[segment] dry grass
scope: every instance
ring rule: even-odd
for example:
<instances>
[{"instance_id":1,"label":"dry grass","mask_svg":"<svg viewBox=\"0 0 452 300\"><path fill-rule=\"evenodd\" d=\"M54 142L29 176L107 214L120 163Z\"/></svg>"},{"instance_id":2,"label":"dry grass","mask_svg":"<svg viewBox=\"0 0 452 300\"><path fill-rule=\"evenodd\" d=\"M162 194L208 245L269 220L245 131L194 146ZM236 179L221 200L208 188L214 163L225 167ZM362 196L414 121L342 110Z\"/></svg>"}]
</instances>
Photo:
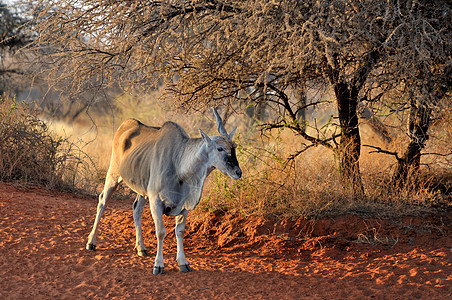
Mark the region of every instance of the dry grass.
<instances>
[{"instance_id":1,"label":"dry grass","mask_svg":"<svg viewBox=\"0 0 452 300\"><path fill-rule=\"evenodd\" d=\"M241 180L233 181L217 171L207 179L202 200L197 209L208 211L227 210L246 215L275 215L289 217L305 216L311 218L348 213L363 215L382 216L415 214L432 209L450 201L448 194L451 188L450 164L442 157L441 163L429 156L429 168L423 167L422 172L424 179L416 181L402 189L395 189L390 181L395 161L393 157L383 154L369 153L370 149L362 148L361 170L366 192L366 197L359 199L354 198L353 191L344 190L339 183L337 164L332 152L322 147L312 148L297 157L295 161L288 163L287 158L304 141L299 137L295 137L288 131L273 131L269 137L262 137L257 129L245 117L239 115L228 120L227 129L238 126L238 158L245 175ZM159 97L155 94L146 96L124 95L116 98L116 113L110 116L96 116L93 123L89 120L80 120L71 125L61 122L49 121L49 127L55 131L64 145L69 145L88 155L83 159L91 159L96 167L87 172L85 167L65 167L69 160L60 163L54 173L63 178L70 178L73 185L97 193L102 186L109 163L111 152L111 142L116 129L125 118L134 117L148 124L157 126L168 120L176 121L184 127L190 136L199 136L198 127L211 134L216 134L216 126L208 111L205 116L198 114L187 115L164 106L152 99ZM427 151L437 152L444 150L446 140L451 138L451 126L440 122L434 129L437 135L442 135L444 139L429 143ZM378 143L377 138L363 128L363 143ZM126 190L121 197L134 197Z\"/></svg>"},{"instance_id":2,"label":"dry grass","mask_svg":"<svg viewBox=\"0 0 452 300\"><path fill-rule=\"evenodd\" d=\"M375 227L370 227L372 228L367 227L365 231L359 234L358 235L356 241L353 242L358 243L374 245L385 245L393 247L399 242L399 238L398 237L386 236L382 236L379 232L379 230Z\"/></svg>"},{"instance_id":3,"label":"dry grass","mask_svg":"<svg viewBox=\"0 0 452 300\"><path fill-rule=\"evenodd\" d=\"M240 136L238 154L245 176L241 181L232 182L224 175L217 172L206 185L205 198L201 204L201 208L206 210L231 209L246 215L260 215L269 214L292 217L304 216L309 217L318 217L348 213L354 213L359 215L385 217L418 214L446 207L451 204L450 193L452 186L452 165L447 161L448 156L423 156L420 176L409 180L407 185L401 188L395 188L391 180L396 162L395 157L384 154L370 153L372 149L363 148L360 162L366 197L356 199L351 191L344 190L339 183L337 163L332 153L323 147L311 149L299 156L293 164L288 164L286 159L289 153L293 153L296 148L302 141L293 136L276 133L273 137L267 140L252 139L248 136ZM442 131L443 139L431 139L424 152L447 153L447 140L451 138L450 133L451 126L447 122L448 118L444 117L432 130L438 134ZM385 148L402 147L404 141L395 140L389 146L368 131L363 138L364 143L376 144Z\"/></svg>"},{"instance_id":4,"label":"dry grass","mask_svg":"<svg viewBox=\"0 0 452 300\"><path fill-rule=\"evenodd\" d=\"M337 170L334 162L325 161L324 156L320 155L313 159L299 158L294 168L286 168L271 157L264 157L263 152L256 156L266 161L265 166L247 157L241 148L239 156L246 175L242 180L232 182L223 174L215 173L206 185L205 196L200 205L202 209L212 211L220 209L232 210L247 215L264 215L269 214L290 217L296 217L303 216L311 218L352 213L364 216L376 216L381 217L407 215L430 211L435 204L441 202L441 197L438 192L427 187L419 187L409 186L402 190L396 190L388 178L390 174L381 172L378 166L374 169L367 169L363 174L366 190L366 198L355 199L352 192L344 190L339 184ZM322 153L324 149L319 149L313 152Z\"/></svg>"}]
</instances>

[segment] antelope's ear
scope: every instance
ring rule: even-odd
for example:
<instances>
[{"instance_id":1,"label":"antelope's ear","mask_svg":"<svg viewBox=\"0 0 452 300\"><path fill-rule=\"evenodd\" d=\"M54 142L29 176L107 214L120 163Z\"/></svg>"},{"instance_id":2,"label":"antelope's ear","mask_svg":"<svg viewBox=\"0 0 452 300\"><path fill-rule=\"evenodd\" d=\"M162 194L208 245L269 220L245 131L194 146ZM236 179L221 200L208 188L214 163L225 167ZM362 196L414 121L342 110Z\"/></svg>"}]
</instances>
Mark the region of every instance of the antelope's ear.
<instances>
[{"instance_id":1,"label":"antelope's ear","mask_svg":"<svg viewBox=\"0 0 452 300\"><path fill-rule=\"evenodd\" d=\"M233 138L237 128L236 126L229 134L228 137L230 141L231 139L231 142Z\"/></svg>"},{"instance_id":2,"label":"antelope's ear","mask_svg":"<svg viewBox=\"0 0 452 300\"><path fill-rule=\"evenodd\" d=\"M200 128L199 130L203 139L206 143L207 144L209 145L211 142L212 141L208 135L204 133Z\"/></svg>"}]
</instances>

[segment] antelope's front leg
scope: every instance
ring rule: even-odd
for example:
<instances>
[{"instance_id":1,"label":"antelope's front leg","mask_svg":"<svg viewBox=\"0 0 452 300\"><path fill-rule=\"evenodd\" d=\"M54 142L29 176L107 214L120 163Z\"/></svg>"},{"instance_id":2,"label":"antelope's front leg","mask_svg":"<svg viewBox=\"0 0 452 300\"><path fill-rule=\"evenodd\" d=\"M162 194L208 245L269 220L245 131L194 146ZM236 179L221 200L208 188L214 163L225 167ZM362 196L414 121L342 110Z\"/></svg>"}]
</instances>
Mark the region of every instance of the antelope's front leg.
<instances>
[{"instance_id":1,"label":"antelope's front leg","mask_svg":"<svg viewBox=\"0 0 452 300\"><path fill-rule=\"evenodd\" d=\"M188 211L184 209L181 213L181 214L176 217L176 222L175 231L177 243L177 253L176 260L177 260L180 271L185 273L190 272L192 271L187 260L186 260L183 247L183 240L185 229L186 220L188 215Z\"/></svg>"},{"instance_id":2,"label":"antelope's front leg","mask_svg":"<svg viewBox=\"0 0 452 300\"><path fill-rule=\"evenodd\" d=\"M149 197L151 212L154 222L156 231L157 243L157 252L154 265L153 273L154 275L163 274L164 272L163 249L163 241L166 235L166 229L165 229L162 217L163 217L163 210L164 208L163 203L157 195L153 197Z\"/></svg>"}]
</instances>

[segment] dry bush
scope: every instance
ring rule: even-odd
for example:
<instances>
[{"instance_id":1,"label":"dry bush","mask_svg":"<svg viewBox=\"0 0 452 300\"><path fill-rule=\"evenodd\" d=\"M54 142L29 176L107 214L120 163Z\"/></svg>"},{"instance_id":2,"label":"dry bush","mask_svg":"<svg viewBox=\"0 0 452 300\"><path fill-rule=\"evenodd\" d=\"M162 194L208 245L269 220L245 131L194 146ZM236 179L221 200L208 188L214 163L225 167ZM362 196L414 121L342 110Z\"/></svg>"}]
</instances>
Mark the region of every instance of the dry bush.
<instances>
[{"instance_id":1,"label":"dry bush","mask_svg":"<svg viewBox=\"0 0 452 300\"><path fill-rule=\"evenodd\" d=\"M38 114L25 103L18 103L14 98L7 96L0 96L0 180L42 185L50 188L63 189L75 187L76 183L92 165L88 156L82 152L73 144L51 132L44 121L38 118Z\"/></svg>"},{"instance_id":2,"label":"dry bush","mask_svg":"<svg viewBox=\"0 0 452 300\"><path fill-rule=\"evenodd\" d=\"M226 176L216 171L206 183L205 193L200 205L202 210L214 211L220 209L230 210L247 215L273 215L295 217L301 216L312 217L328 214L333 211L344 211L348 208L352 194L343 191L337 179L338 174L334 160L331 152L324 148L313 149L300 155L295 162L287 160L288 145L293 144L294 136L285 136L278 133L273 137L261 139L257 137L239 136L237 153L244 175L243 179L236 181L232 181Z\"/></svg>"},{"instance_id":3,"label":"dry bush","mask_svg":"<svg viewBox=\"0 0 452 300\"><path fill-rule=\"evenodd\" d=\"M294 144L294 137L286 136L273 137L269 140L252 139L248 136L239 138L238 157L245 176L239 181L232 181L222 174L217 172L207 181L203 199L200 204L200 209L208 211L229 210L246 215L274 215L286 217L301 217L313 218L350 213L366 216L388 217L393 216L413 215L438 209L442 209L450 203L450 187L451 177L450 168L425 168L421 170L422 178L415 180L409 180L410 184L396 189L391 179L392 172L396 162L392 156L375 153L362 153L362 172L366 195L362 197L356 197L352 190L343 189L338 180L339 175L338 164L330 150L320 147L307 151L298 157L295 162L288 163L287 158L288 149L287 145Z\"/></svg>"}]
</instances>

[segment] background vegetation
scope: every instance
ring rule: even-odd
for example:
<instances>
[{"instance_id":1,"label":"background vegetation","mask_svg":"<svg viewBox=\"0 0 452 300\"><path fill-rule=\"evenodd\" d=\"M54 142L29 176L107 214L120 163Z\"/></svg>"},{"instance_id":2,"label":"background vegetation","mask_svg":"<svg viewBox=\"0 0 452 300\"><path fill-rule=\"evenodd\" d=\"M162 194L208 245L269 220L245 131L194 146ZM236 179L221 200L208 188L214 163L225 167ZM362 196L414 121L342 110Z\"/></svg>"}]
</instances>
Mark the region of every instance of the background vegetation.
<instances>
[{"instance_id":1,"label":"background vegetation","mask_svg":"<svg viewBox=\"0 0 452 300\"><path fill-rule=\"evenodd\" d=\"M339 181L338 163L327 148L319 147L302 153L294 160L289 160L287 154L295 150L302 138L294 136L290 131L275 129L263 136L255 122L245 115L230 116L227 127L238 126L238 157L245 175L240 181L233 181L218 172L213 172L206 182L202 200L197 209L209 212L223 210L246 215L266 215L295 217L303 216L312 218L344 213L352 213L370 216L384 216L414 214L445 208L449 205L452 179L448 157L425 156L421 168L421 177L402 187L394 188L391 179L391 174L396 162L394 158L380 153L373 153L371 148L362 151L362 173L366 197L356 198L353 192L342 187ZM2 101L2 118L7 112L2 124L2 145L6 145L5 140L8 136L12 147L2 147L2 180L38 184L53 188L79 190L93 194L98 193L103 184L111 153L111 142L116 128L122 120L133 116L149 124L160 125L166 120L174 120L181 124L191 136L197 136L199 127L213 135L217 132L210 114L180 114L154 99L159 95L120 95L115 100L115 114L95 116L96 125L91 124L91 118L81 117L70 123L61 120L49 119L45 123L37 117L37 110L32 113L12 99ZM447 142L452 136L452 128L448 122L449 115L433 126L439 137L427 145L426 151L434 152L447 150ZM366 133L362 136L365 142L372 141L374 145L389 146L373 132L370 126L363 122L361 126ZM406 139L394 137L390 145L396 149L405 146ZM134 199L131 191L123 187L117 197ZM17 166L15 176L5 176L5 172L13 165ZM19 157L14 157L11 153L20 153ZM16 135L23 139L12 140Z\"/></svg>"},{"instance_id":2,"label":"background vegetation","mask_svg":"<svg viewBox=\"0 0 452 300\"><path fill-rule=\"evenodd\" d=\"M71 93L97 90L118 83L125 89L140 88L148 90L164 84L169 100L188 110L203 109L212 105L225 105L231 110L242 110L238 105L262 106L272 111L272 117L264 120L265 129L288 128L307 141L297 150L298 154L312 146L321 145L331 150L338 159L341 186L355 193L354 197L362 197L365 193L360 172L360 156L362 144L358 118L360 106L376 112L385 108L390 111L409 110L409 143L404 151L394 152L383 149L376 149L396 158L398 167L394 169L393 180L395 185L405 185L408 174L419 170L421 152L429 138L429 126L436 113L450 104L452 19L450 2L446 1L397 0L391 1L374 0L370 1L347 0L309 1L282 0L276 1L254 0L250 1L184 0L150 2L134 1L38 1L33 12L37 22L33 28L39 34L29 48L35 51L38 65L48 71L48 80L63 86ZM314 124L314 134L306 131L307 124L303 117L306 108L318 105L325 101L334 101L336 105L335 120L326 124ZM328 98L309 96L328 90ZM329 125L334 125L331 131L321 130Z\"/></svg>"},{"instance_id":3,"label":"background vegetation","mask_svg":"<svg viewBox=\"0 0 452 300\"><path fill-rule=\"evenodd\" d=\"M202 114L211 105L219 106L228 127L239 127L238 154L245 176L241 181L233 182L215 172L207 182L201 208L208 211L226 209L245 214L266 214L310 217L347 212L370 214L401 214L450 206L452 174L451 129L451 6L445 1L351 1L182 1L158 2L124 1L60 1L30 1L22 8L29 13L25 19L1 6L11 19L0 43L3 71L0 77L6 92L26 101L35 100L36 110L29 111L11 97L3 96L1 106L5 119L3 129L5 141L2 145L2 163L3 180L29 180L56 188L67 184L95 192L102 183L109 162L111 140L116 129L124 118L133 117L156 126L169 119L177 121L193 136L198 128L215 133L209 112ZM47 161L48 166L39 168L53 177L45 179L27 172L35 162ZM26 128L43 141L44 149L39 148L36 141L29 139L16 140ZM20 170L16 169L18 146L28 149Z\"/></svg>"}]
</instances>

